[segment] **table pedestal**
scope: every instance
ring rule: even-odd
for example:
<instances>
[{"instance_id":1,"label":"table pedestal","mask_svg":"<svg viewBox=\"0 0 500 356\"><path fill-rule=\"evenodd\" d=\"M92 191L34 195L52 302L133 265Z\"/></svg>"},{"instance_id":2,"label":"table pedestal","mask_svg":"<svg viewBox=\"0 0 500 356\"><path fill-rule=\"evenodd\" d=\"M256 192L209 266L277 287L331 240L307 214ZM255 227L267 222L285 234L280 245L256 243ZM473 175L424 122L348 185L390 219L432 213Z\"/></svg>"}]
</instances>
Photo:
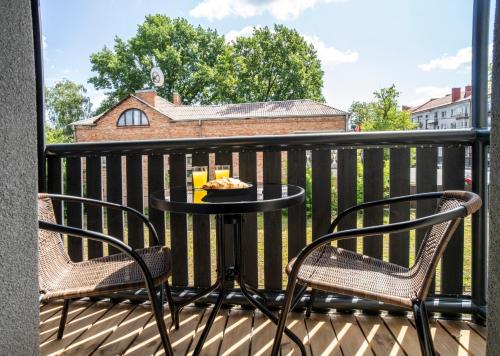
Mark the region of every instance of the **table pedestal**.
<instances>
[{"instance_id":1,"label":"table pedestal","mask_svg":"<svg viewBox=\"0 0 500 356\"><path fill-rule=\"evenodd\" d=\"M229 215L216 215L217 229L217 280L213 285L198 293L188 300L175 304L175 315L176 329L178 328L179 314L182 308L187 305L192 303L213 291L218 290L218 297L194 351L194 355L199 355L213 323L226 295L230 290L232 286L228 285L228 282L237 281L244 296L252 305L263 313L273 322L277 325L278 317L269 310L265 304L265 297L255 288L249 285L245 281L244 266L244 252L242 252L242 224L243 216L240 214L233 214ZM234 233L234 265L227 265L226 260L225 249L224 224L232 225ZM302 355L305 355L305 347L299 338L287 328L285 328L286 335L296 343L301 351Z\"/></svg>"}]
</instances>

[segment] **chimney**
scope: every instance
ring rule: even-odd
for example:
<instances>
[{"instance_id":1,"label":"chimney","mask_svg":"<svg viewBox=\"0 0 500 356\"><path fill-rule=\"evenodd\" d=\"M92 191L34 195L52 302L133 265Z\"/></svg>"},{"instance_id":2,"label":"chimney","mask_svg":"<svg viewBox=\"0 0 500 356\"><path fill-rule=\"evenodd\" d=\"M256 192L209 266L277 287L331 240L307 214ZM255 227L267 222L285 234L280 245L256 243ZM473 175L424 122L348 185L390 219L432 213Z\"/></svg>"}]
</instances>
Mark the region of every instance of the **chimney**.
<instances>
[{"instance_id":1,"label":"chimney","mask_svg":"<svg viewBox=\"0 0 500 356\"><path fill-rule=\"evenodd\" d=\"M452 102L454 102L460 99L461 97L461 88L452 88Z\"/></svg>"},{"instance_id":2,"label":"chimney","mask_svg":"<svg viewBox=\"0 0 500 356\"><path fill-rule=\"evenodd\" d=\"M466 87L465 85L465 93L464 97L466 98L471 96L472 94L472 87L471 85L467 85Z\"/></svg>"},{"instance_id":3,"label":"chimney","mask_svg":"<svg viewBox=\"0 0 500 356\"><path fill-rule=\"evenodd\" d=\"M176 106L181 106L182 104L182 99L179 93L175 91L174 90L172 97L172 103Z\"/></svg>"},{"instance_id":4,"label":"chimney","mask_svg":"<svg viewBox=\"0 0 500 356\"><path fill-rule=\"evenodd\" d=\"M154 107L155 105L156 90L154 89L144 89L142 90L138 90L135 92L135 96L152 106Z\"/></svg>"}]
</instances>

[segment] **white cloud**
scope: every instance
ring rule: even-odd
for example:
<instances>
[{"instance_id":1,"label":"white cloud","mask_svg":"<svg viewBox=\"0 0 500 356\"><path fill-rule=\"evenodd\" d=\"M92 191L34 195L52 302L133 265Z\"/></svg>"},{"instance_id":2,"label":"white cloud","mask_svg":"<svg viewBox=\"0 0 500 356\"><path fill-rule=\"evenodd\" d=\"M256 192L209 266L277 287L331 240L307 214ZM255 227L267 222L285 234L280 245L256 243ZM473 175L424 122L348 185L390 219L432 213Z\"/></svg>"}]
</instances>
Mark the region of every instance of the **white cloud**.
<instances>
[{"instance_id":1,"label":"white cloud","mask_svg":"<svg viewBox=\"0 0 500 356\"><path fill-rule=\"evenodd\" d=\"M201 0L194 8L190 10L190 15L197 18L202 17L211 20L218 20L230 16L234 16L246 18L266 13L270 13L274 17L279 20L288 20L295 19L304 11L321 3L344 2L349 0Z\"/></svg>"},{"instance_id":2,"label":"white cloud","mask_svg":"<svg viewBox=\"0 0 500 356\"><path fill-rule=\"evenodd\" d=\"M448 87L424 86L426 87L419 87L415 89L416 94L418 94L424 97L433 98L443 97L444 96L451 93L451 89L452 88Z\"/></svg>"},{"instance_id":3,"label":"white cloud","mask_svg":"<svg viewBox=\"0 0 500 356\"><path fill-rule=\"evenodd\" d=\"M452 88L448 87L424 86L426 87L418 87L415 89L416 97L412 100L411 100L404 104L412 107L424 104L424 103L433 98L439 98L451 93L451 89Z\"/></svg>"},{"instance_id":4,"label":"white cloud","mask_svg":"<svg viewBox=\"0 0 500 356\"><path fill-rule=\"evenodd\" d=\"M261 25L258 25L254 26L249 26L245 27L238 31L239 30L233 30L229 32L225 35L225 38L226 42L230 42L235 40L238 37L250 37L253 33L254 28L261 28Z\"/></svg>"},{"instance_id":5,"label":"white cloud","mask_svg":"<svg viewBox=\"0 0 500 356\"><path fill-rule=\"evenodd\" d=\"M311 36L305 35L303 36L306 41L314 46L323 65L330 65L342 63L351 63L355 62L359 59L359 55L357 51L349 50L341 51L334 47L328 47L321 39L316 36Z\"/></svg>"},{"instance_id":6,"label":"white cloud","mask_svg":"<svg viewBox=\"0 0 500 356\"><path fill-rule=\"evenodd\" d=\"M43 50L46 50L48 46L47 39L48 38L44 35L42 35L42 46Z\"/></svg>"},{"instance_id":7,"label":"white cloud","mask_svg":"<svg viewBox=\"0 0 500 356\"><path fill-rule=\"evenodd\" d=\"M97 109L100 105L107 97L103 91L99 91L90 89L88 91L88 95L92 104L92 108L93 110Z\"/></svg>"},{"instance_id":8,"label":"white cloud","mask_svg":"<svg viewBox=\"0 0 500 356\"><path fill-rule=\"evenodd\" d=\"M419 68L425 71L428 71L436 69L451 70L455 70L464 65L470 64L472 57L472 47L468 47L459 49L455 55L444 55L438 58L433 59L426 63L418 65Z\"/></svg>"}]
</instances>

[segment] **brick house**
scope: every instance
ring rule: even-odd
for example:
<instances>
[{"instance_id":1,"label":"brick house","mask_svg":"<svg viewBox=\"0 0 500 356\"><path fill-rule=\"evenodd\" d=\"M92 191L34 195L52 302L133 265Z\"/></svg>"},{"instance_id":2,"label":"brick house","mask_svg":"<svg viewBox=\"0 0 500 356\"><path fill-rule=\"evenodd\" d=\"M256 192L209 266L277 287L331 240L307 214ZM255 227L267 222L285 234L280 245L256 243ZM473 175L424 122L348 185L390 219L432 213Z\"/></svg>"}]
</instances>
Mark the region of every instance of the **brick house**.
<instances>
[{"instance_id":1,"label":"brick house","mask_svg":"<svg viewBox=\"0 0 500 356\"><path fill-rule=\"evenodd\" d=\"M256 103L193 106L182 105L180 96L175 94L172 103L157 95L154 90L142 90L126 97L105 113L94 117L78 121L73 124L75 129L75 142L160 139L198 137L218 137L227 136L288 134L304 132L325 131L345 131L347 113L324 104L310 100L296 100Z\"/></svg>"},{"instance_id":2,"label":"brick house","mask_svg":"<svg viewBox=\"0 0 500 356\"><path fill-rule=\"evenodd\" d=\"M157 95L155 90L148 89L139 91L126 97L113 107L100 115L73 123L76 142L164 139L202 137L214 137L260 135L274 135L326 131L345 131L348 113L312 100L295 100L268 102L216 105L183 105L179 94L174 94L172 102ZM259 171L262 162L258 159ZM237 169L237 161L234 168Z\"/></svg>"}]
</instances>

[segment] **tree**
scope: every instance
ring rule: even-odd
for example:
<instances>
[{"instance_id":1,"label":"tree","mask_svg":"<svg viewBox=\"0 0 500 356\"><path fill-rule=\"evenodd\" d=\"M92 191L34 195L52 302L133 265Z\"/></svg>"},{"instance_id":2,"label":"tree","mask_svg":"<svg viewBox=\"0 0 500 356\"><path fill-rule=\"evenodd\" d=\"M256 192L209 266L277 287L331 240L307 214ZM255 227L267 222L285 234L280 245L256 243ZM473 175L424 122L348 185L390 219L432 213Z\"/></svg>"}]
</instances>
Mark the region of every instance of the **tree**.
<instances>
[{"instance_id":1,"label":"tree","mask_svg":"<svg viewBox=\"0 0 500 356\"><path fill-rule=\"evenodd\" d=\"M54 128L48 125L45 125L45 141L47 144L58 143L68 143L72 142L72 137L65 134L62 128Z\"/></svg>"},{"instance_id":2,"label":"tree","mask_svg":"<svg viewBox=\"0 0 500 356\"><path fill-rule=\"evenodd\" d=\"M91 55L92 70L97 74L89 79L96 89L111 89L104 105L110 107L122 98L136 90L151 86L150 71L152 67L157 66L161 68L165 77L164 87L158 88L158 94L166 98L170 98L175 90L182 96L184 104L211 102L213 89L218 80L214 69L221 55L225 51L226 45L223 37L214 30L191 26L186 19L171 19L163 15L152 15L146 17L145 22L139 26L136 35L127 41L116 37L113 50L105 47L100 51ZM101 107L98 111L104 111Z\"/></svg>"},{"instance_id":3,"label":"tree","mask_svg":"<svg viewBox=\"0 0 500 356\"><path fill-rule=\"evenodd\" d=\"M158 95L170 99L174 90L180 94L185 104L210 104L307 98L322 100L323 73L314 47L307 44L297 31L281 26L276 26L272 29L266 28L255 28L252 36L248 38L240 37L229 43L214 30L195 27L183 18L172 19L162 15L151 15L139 26L135 36L126 41L116 37L113 49L105 47L100 51L91 55L92 70L97 74L88 80L97 89L109 89L108 97L97 111L99 113L114 105L117 101L139 89L151 86L149 74L152 67L157 66L161 68L165 76L164 86L158 89Z\"/></svg>"},{"instance_id":4,"label":"tree","mask_svg":"<svg viewBox=\"0 0 500 356\"><path fill-rule=\"evenodd\" d=\"M321 91L323 84L323 72L321 68L321 63L313 46L308 44L296 30L288 28L282 25L275 25L272 30L268 27L254 28L252 37L238 37L231 45L231 49L226 53L231 57L221 62L231 64L232 72L232 77L224 77L231 83L224 87L218 98L220 101L241 102L301 99L307 98L320 101L324 101Z\"/></svg>"},{"instance_id":5,"label":"tree","mask_svg":"<svg viewBox=\"0 0 500 356\"><path fill-rule=\"evenodd\" d=\"M394 84L389 87L381 89L373 93L374 97L374 101L370 102L353 102L349 110L352 114L353 122L361 127L363 131L375 131L398 130L411 130L417 126L411 120L411 116L410 112L400 110L398 104L399 93Z\"/></svg>"},{"instance_id":6,"label":"tree","mask_svg":"<svg viewBox=\"0 0 500 356\"><path fill-rule=\"evenodd\" d=\"M86 94L86 90L84 86L70 81L64 78L62 81L58 82L52 87L46 88L45 101L48 115L48 119L52 128L61 129L64 135L71 136L72 132L72 128L70 124L75 121L89 117L91 112L91 107L90 98Z\"/></svg>"}]
</instances>

